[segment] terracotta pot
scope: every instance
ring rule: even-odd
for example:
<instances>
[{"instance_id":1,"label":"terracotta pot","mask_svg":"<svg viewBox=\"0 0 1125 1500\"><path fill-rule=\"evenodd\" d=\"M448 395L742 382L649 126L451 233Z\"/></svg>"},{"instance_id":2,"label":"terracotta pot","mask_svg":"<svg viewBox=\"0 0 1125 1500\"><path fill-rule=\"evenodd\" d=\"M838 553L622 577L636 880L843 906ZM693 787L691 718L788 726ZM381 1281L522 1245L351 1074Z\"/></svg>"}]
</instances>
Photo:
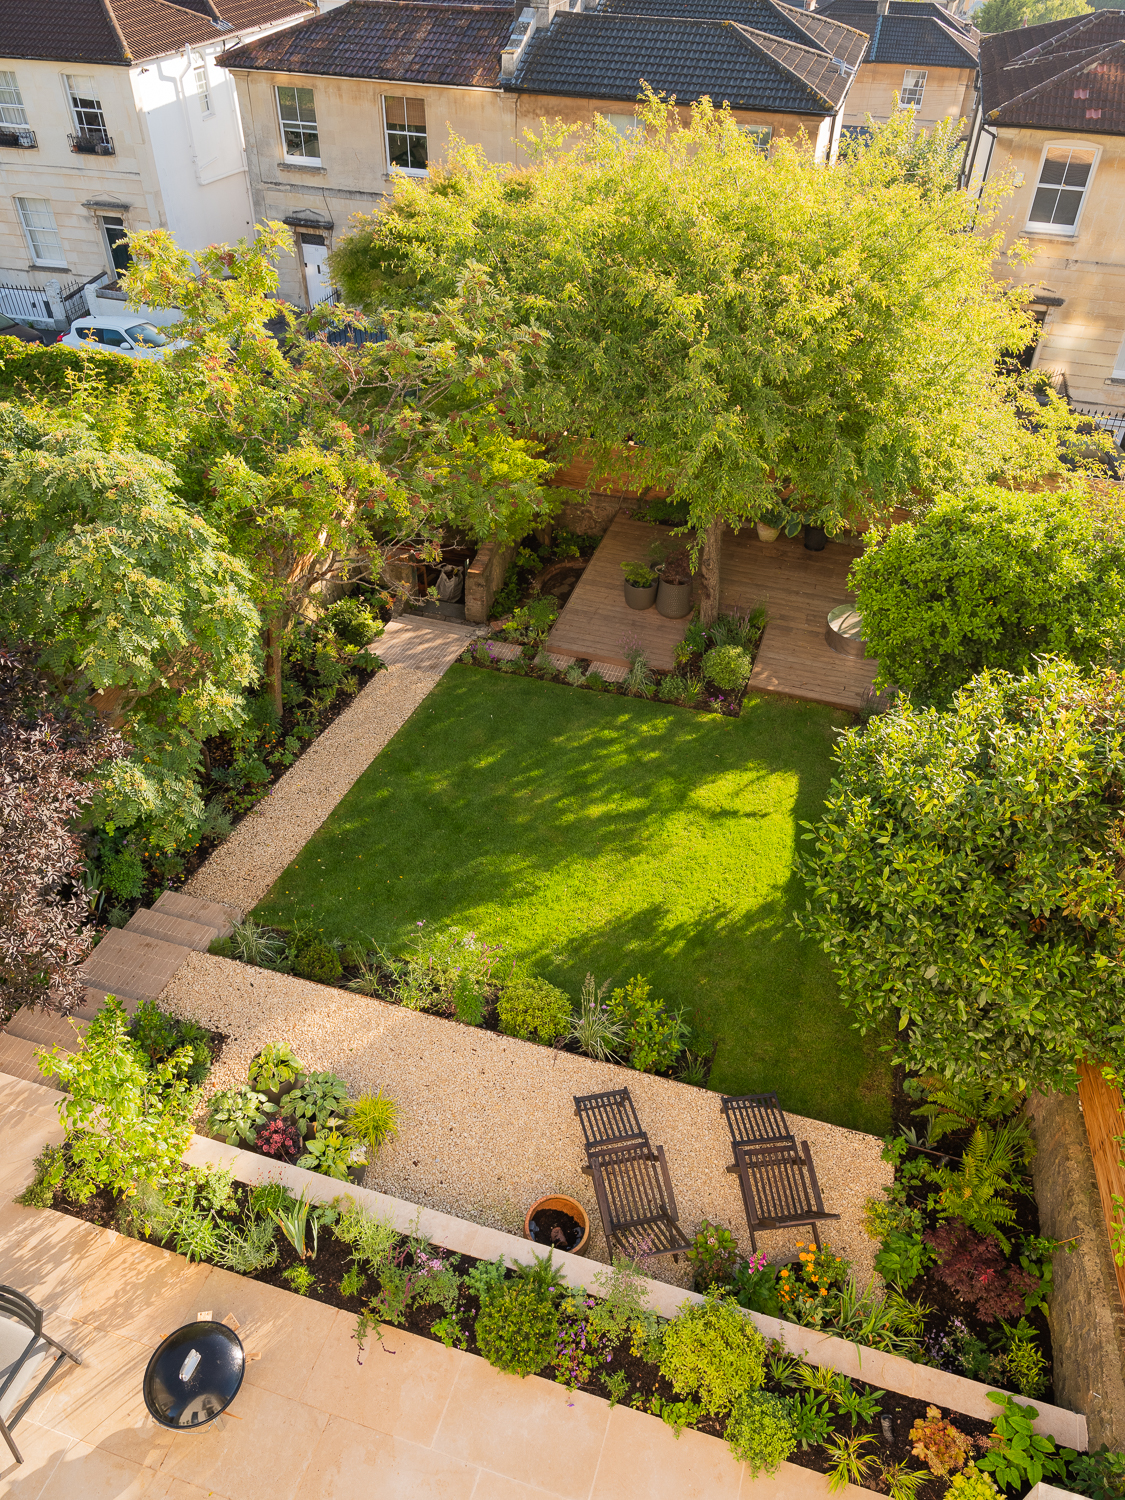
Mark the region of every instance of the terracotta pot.
<instances>
[{"instance_id":1,"label":"terracotta pot","mask_svg":"<svg viewBox=\"0 0 1125 1500\"><path fill-rule=\"evenodd\" d=\"M679 619L689 614L693 606L693 585L691 581L684 583L670 583L661 578L656 600L657 611L661 616L672 619Z\"/></svg>"},{"instance_id":2,"label":"terracotta pot","mask_svg":"<svg viewBox=\"0 0 1125 1500\"><path fill-rule=\"evenodd\" d=\"M647 586L636 586L625 580L623 585L625 601L630 608L636 610L644 610L650 608L657 599L658 583Z\"/></svg>"},{"instance_id":3,"label":"terracotta pot","mask_svg":"<svg viewBox=\"0 0 1125 1500\"><path fill-rule=\"evenodd\" d=\"M536 1201L528 1211L525 1220L524 1237L536 1244L542 1244L545 1249L549 1247L549 1242L533 1241L530 1230L530 1221L539 1210L554 1210L568 1215L581 1225L583 1229L582 1237L575 1248L568 1253L585 1254L589 1242L590 1226L589 1218L582 1206L575 1200L563 1195L548 1195Z\"/></svg>"},{"instance_id":4,"label":"terracotta pot","mask_svg":"<svg viewBox=\"0 0 1125 1500\"><path fill-rule=\"evenodd\" d=\"M780 533L780 528L767 525L761 521L755 522L758 538L764 542L771 543L777 540Z\"/></svg>"}]
</instances>

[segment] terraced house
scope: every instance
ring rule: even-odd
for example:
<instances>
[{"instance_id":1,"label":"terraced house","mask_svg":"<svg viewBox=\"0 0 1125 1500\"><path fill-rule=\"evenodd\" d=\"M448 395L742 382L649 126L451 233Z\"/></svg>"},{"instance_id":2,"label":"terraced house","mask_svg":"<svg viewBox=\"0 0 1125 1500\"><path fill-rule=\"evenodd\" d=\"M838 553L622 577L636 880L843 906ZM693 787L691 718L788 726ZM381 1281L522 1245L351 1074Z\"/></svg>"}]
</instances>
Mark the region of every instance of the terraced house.
<instances>
[{"instance_id":1,"label":"terraced house","mask_svg":"<svg viewBox=\"0 0 1125 1500\"><path fill-rule=\"evenodd\" d=\"M311 14L310 0L65 0L4 0L0 13L0 278L0 308L16 317L51 318L76 296L75 314L87 311L78 286L102 273L110 279L128 263L123 232L165 227L186 247L248 234L253 223L237 102L229 76L215 67L225 48Z\"/></svg>"},{"instance_id":2,"label":"terraced house","mask_svg":"<svg viewBox=\"0 0 1125 1500\"><path fill-rule=\"evenodd\" d=\"M520 160L522 134L549 119L581 124L601 115L625 136L635 129L637 102L645 83L684 106L705 97L730 106L736 121L767 149L774 139L803 132L813 143L819 160L832 160L840 139L846 103L869 39L857 28L771 0L604 0L595 8L567 9L550 0L516 15L508 5L429 4L403 0L354 0L297 27L228 52L221 62L238 80L256 218L281 219L294 231L294 254L282 267L282 294L297 305L312 305L332 294L325 256L353 212L367 211L387 193L395 173L420 174L446 155L455 136L477 144L494 163Z\"/></svg>"}]
</instances>

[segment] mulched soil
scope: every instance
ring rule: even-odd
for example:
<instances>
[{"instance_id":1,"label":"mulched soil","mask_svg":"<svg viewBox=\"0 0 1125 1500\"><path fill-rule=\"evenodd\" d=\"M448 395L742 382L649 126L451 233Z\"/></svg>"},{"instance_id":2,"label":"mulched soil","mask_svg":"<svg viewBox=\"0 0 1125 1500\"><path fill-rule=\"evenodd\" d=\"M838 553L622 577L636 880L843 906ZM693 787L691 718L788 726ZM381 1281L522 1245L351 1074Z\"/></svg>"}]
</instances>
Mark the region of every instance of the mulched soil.
<instances>
[{"instance_id":1,"label":"mulched soil","mask_svg":"<svg viewBox=\"0 0 1125 1500\"><path fill-rule=\"evenodd\" d=\"M569 1251L579 1244L583 1234L583 1226L570 1215L558 1210L548 1209L539 1209L530 1222L531 1237L534 1242L545 1247L556 1246L561 1250Z\"/></svg>"},{"instance_id":2,"label":"mulched soil","mask_svg":"<svg viewBox=\"0 0 1125 1500\"><path fill-rule=\"evenodd\" d=\"M315 1258L304 1262L315 1278L307 1296L357 1317L357 1361L395 1353L396 1326L371 1324L360 1341L359 1319L376 1287L370 1278L358 1294L344 1294L341 1284L354 1264L350 1249L327 1229L321 1232ZM893 1393L878 1392L882 1411L871 1425L852 1430L869 1433L874 1441L867 1446L878 1464L904 1463L914 1470L921 1466L911 1453L909 1434L913 1422L926 1414L926 1403ZM627 1340L613 1349L604 1369L607 1374L624 1371L627 1381L626 1404L659 1414L662 1407L680 1399L654 1366L633 1354ZM84 1204L76 1204L58 1192L53 1207L87 1222L116 1227L117 1204L109 1194L99 1194ZM455 1342L468 1353L481 1354L474 1330L481 1306L476 1296L463 1286L455 1316L460 1335ZM407 1333L449 1344L434 1328L449 1317L441 1306L410 1306L402 1326ZM302 1263L292 1246L279 1234L280 1255L277 1264L249 1278L287 1291L292 1289L284 1274ZM794 1450L789 1462L822 1474L833 1467L824 1446ZM949 1412L959 1428L983 1445L991 1429L990 1423ZM939 1500L947 1491L947 1482L933 1477L920 1488L918 1500ZM693 1424L702 1432L722 1438L726 1426L720 1418L701 1417ZM450 1258L463 1276L480 1262L465 1255ZM235 1183L241 1218L247 1214L249 1188ZM599 1379L578 1388L603 1396L607 1394ZM784 1395L793 1393L767 1380L766 1389ZM845 1418L837 1418L836 1433L849 1434ZM555 1379L553 1365L539 1372L545 1379ZM889 1441L879 1417L889 1417ZM880 1490L880 1483L874 1474L867 1487ZM873 1389L853 1381L860 1391Z\"/></svg>"}]
</instances>

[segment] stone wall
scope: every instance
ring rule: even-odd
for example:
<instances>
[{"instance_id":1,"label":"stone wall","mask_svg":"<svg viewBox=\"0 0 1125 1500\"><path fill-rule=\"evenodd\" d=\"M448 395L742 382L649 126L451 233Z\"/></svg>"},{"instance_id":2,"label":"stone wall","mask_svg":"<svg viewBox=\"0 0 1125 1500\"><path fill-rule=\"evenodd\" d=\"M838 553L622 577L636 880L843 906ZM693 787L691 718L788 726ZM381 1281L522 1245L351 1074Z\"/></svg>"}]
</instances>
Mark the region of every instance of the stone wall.
<instances>
[{"instance_id":1,"label":"stone wall","mask_svg":"<svg viewBox=\"0 0 1125 1500\"><path fill-rule=\"evenodd\" d=\"M1076 1095L1034 1095L1027 1108L1038 1148L1033 1170L1042 1234L1060 1240L1078 1237L1072 1254L1061 1249L1054 1257L1054 1285L1049 1316L1054 1356L1055 1401L1060 1405L1087 1414L1091 1451L1104 1444L1114 1451L1125 1450L1125 1321L1082 1114Z\"/></svg>"},{"instance_id":2,"label":"stone wall","mask_svg":"<svg viewBox=\"0 0 1125 1500\"><path fill-rule=\"evenodd\" d=\"M487 624L492 603L503 583L505 572L517 549L517 543L500 544L494 539L485 543L467 568L464 594L465 618L470 624Z\"/></svg>"}]
</instances>

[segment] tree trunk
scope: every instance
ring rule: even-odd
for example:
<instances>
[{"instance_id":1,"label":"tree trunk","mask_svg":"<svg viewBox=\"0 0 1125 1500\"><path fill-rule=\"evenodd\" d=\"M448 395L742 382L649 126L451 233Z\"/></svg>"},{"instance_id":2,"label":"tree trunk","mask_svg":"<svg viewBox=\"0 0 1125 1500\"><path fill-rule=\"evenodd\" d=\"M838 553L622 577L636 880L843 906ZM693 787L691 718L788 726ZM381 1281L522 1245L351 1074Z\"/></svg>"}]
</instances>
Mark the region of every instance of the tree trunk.
<instances>
[{"instance_id":1,"label":"tree trunk","mask_svg":"<svg viewBox=\"0 0 1125 1500\"><path fill-rule=\"evenodd\" d=\"M705 625L713 625L719 613L721 547L724 524L723 519L716 519L709 524L705 532L700 562L700 621Z\"/></svg>"},{"instance_id":2,"label":"tree trunk","mask_svg":"<svg viewBox=\"0 0 1125 1500\"><path fill-rule=\"evenodd\" d=\"M275 709L280 719L283 707L281 673L282 659L282 633L280 620L274 620L267 625L265 644L265 674L267 686L272 698Z\"/></svg>"}]
</instances>

